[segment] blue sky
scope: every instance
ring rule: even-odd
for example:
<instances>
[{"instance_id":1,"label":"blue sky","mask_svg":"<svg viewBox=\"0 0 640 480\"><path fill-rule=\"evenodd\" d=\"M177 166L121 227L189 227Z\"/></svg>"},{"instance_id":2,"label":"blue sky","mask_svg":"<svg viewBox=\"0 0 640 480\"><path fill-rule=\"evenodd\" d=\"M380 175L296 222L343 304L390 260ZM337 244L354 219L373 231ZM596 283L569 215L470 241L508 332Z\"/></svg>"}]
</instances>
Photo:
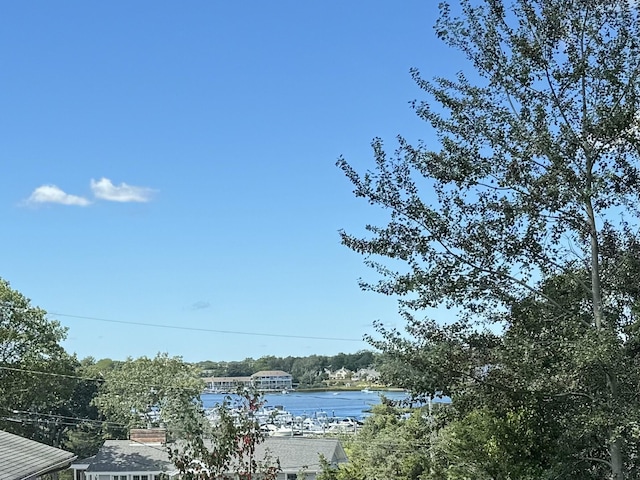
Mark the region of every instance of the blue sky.
<instances>
[{"instance_id":1,"label":"blue sky","mask_svg":"<svg viewBox=\"0 0 640 480\"><path fill-rule=\"evenodd\" d=\"M393 149L396 135L432 141L432 131L410 110L409 101L425 97L408 75L410 67L418 67L425 77L448 76L464 68L461 58L436 39L432 28L437 15L437 2L409 1L398 2L366 1L127 2L45 1L5 2L0 9L0 159L5 174L0 175L0 210L3 221L1 276L68 328L67 350L83 357L122 359L165 352L188 360L240 360L247 357L329 355L369 348L361 338L372 331L373 320L401 327L395 300L359 290L357 278L376 278L359 256L340 245L338 229L359 233L364 225L384 218L379 211L353 196L351 186L334 163L341 154L361 171L374 165L369 142L378 135Z\"/></svg>"}]
</instances>

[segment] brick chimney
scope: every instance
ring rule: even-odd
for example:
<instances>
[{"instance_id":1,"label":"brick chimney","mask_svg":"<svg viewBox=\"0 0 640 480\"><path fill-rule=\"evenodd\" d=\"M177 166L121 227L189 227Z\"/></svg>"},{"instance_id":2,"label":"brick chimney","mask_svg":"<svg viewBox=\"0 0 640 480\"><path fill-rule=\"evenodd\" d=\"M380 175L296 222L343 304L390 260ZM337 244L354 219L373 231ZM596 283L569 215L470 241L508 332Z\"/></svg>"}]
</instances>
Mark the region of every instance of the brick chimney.
<instances>
[{"instance_id":1,"label":"brick chimney","mask_svg":"<svg viewBox=\"0 0 640 480\"><path fill-rule=\"evenodd\" d=\"M166 442L166 430L163 428L150 428L146 429L131 429L130 432L129 437L131 444L161 445L164 445Z\"/></svg>"}]
</instances>

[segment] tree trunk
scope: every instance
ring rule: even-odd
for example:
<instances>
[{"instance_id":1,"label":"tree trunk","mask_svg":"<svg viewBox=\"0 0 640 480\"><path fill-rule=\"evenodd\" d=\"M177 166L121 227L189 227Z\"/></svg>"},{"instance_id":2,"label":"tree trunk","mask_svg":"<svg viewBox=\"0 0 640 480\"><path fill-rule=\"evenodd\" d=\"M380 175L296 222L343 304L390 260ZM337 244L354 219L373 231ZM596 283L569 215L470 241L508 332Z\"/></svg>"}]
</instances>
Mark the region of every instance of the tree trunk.
<instances>
[{"instance_id":1,"label":"tree trunk","mask_svg":"<svg viewBox=\"0 0 640 480\"><path fill-rule=\"evenodd\" d=\"M623 440L621 437L617 437L611 444L609 449L611 458L611 467L612 471L611 480L624 480L623 470L623 466L622 451Z\"/></svg>"},{"instance_id":2,"label":"tree trunk","mask_svg":"<svg viewBox=\"0 0 640 480\"><path fill-rule=\"evenodd\" d=\"M590 194L586 195L585 204L589 226L590 233L591 267L591 277L592 283L591 288L595 329L599 331L606 328L606 324L603 313L602 286L601 288L599 256L600 257L598 234L596 221ZM610 456L611 474L611 480L624 480L622 451L623 439L618 435L614 440L610 440L608 448ZM610 371L606 371L607 384L612 402L616 401L618 395L617 388L617 380ZM593 163L588 159L586 180L587 191L590 192L592 187L592 171Z\"/></svg>"}]
</instances>

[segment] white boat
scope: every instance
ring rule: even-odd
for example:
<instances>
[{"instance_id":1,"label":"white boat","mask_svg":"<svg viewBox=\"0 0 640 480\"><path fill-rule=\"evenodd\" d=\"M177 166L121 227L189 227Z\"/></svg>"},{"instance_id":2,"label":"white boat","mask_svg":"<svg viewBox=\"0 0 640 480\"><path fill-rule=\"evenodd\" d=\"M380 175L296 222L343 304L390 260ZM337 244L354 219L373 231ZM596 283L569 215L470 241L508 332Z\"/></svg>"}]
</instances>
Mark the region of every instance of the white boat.
<instances>
[{"instance_id":1,"label":"white boat","mask_svg":"<svg viewBox=\"0 0 640 480\"><path fill-rule=\"evenodd\" d=\"M356 432L364 423L354 418L343 418L335 422L332 422L328 430L331 432Z\"/></svg>"},{"instance_id":2,"label":"white boat","mask_svg":"<svg viewBox=\"0 0 640 480\"><path fill-rule=\"evenodd\" d=\"M253 414L257 421L261 424L273 424L279 426L293 422L293 415L285 410L283 406L277 405L279 406L264 406Z\"/></svg>"},{"instance_id":3,"label":"white boat","mask_svg":"<svg viewBox=\"0 0 640 480\"><path fill-rule=\"evenodd\" d=\"M291 436L299 436L303 435L303 432L292 424L290 425L283 425L278 427L274 429L269 429L269 435L272 436L284 437Z\"/></svg>"},{"instance_id":4,"label":"white boat","mask_svg":"<svg viewBox=\"0 0 640 480\"><path fill-rule=\"evenodd\" d=\"M319 422L320 423L327 423L330 421L330 417L326 411L317 411L313 414L313 418Z\"/></svg>"},{"instance_id":5,"label":"white boat","mask_svg":"<svg viewBox=\"0 0 640 480\"><path fill-rule=\"evenodd\" d=\"M303 434L321 434L327 432L327 423L322 422L316 419L306 418L301 422L301 426Z\"/></svg>"}]
</instances>

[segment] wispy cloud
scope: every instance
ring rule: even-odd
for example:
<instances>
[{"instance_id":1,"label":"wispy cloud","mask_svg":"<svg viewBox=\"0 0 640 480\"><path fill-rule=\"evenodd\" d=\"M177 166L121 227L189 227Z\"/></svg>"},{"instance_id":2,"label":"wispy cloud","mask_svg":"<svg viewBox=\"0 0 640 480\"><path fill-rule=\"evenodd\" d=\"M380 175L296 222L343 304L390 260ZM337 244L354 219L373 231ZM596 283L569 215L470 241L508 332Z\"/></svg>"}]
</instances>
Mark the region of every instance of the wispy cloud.
<instances>
[{"instance_id":1,"label":"wispy cloud","mask_svg":"<svg viewBox=\"0 0 640 480\"><path fill-rule=\"evenodd\" d=\"M119 185L115 185L108 179L103 177L97 181L93 179L91 181L91 188L94 195L97 199L118 202L149 202L156 190L149 188L129 185L123 182Z\"/></svg>"},{"instance_id":2,"label":"wispy cloud","mask_svg":"<svg viewBox=\"0 0 640 480\"><path fill-rule=\"evenodd\" d=\"M25 202L30 205L52 203L66 205L83 206L87 206L91 204L89 200L83 197L69 194L65 192L55 185L42 185L34 190L30 196Z\"/></svg>"},{"instance_id":3,"label":"wispy cloud","mask_svg":"<svg viewBox=\"0 0 640 480\"><path fill-rule=\"evenodd\" d=\"M211 306L210 302L204 301L200 300L202 301L198 301L191 305L191 309L194 310L200 310L209 308Z\"/></svg>"}]
</instances>

